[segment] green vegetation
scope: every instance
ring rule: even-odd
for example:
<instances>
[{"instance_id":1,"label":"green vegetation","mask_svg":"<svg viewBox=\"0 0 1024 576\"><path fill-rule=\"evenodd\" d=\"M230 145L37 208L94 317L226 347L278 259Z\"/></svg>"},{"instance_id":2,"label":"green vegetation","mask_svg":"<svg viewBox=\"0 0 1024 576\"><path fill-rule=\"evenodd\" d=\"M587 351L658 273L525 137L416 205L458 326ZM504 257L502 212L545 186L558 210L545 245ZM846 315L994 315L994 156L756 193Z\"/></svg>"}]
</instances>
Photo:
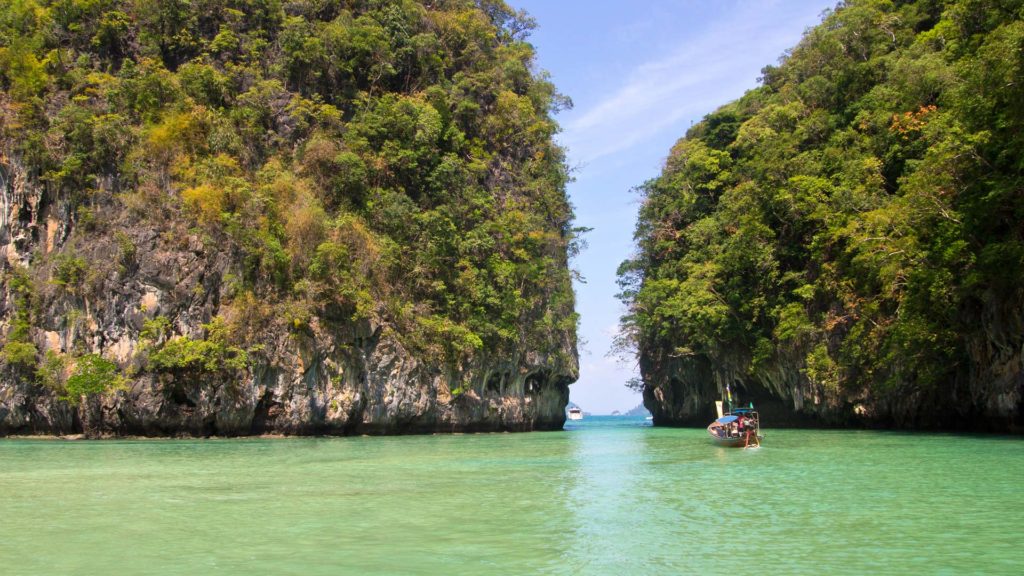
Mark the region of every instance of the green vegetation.
<instances>
[{"instance_id":1,"label":"green vegetation","mask_svg":"<svg viewBox=\"0 0 1024 576\"><path fill-rule=\"evenodd\" d=\"M65 253L59 255L54 267L53 274L52 283L70 292L78 291L82 283L85 279L88 269L88 263L82 258Z\"/></svg>"},{"instance_id":2,"label":"green vegetation","mask_svg":"<svg viewBox=\"0 0 1024 576\"><path fill-rule=\"evenodd\" d=\"M35 366L38 349L29 339L31 326L33 298L32 283L25 270L18 268L13 268L6 276L5 280L14 298L14 310L10 327L7 333L4 345L0 353L0 358L10 365L26 368Z\"/></svg>"},{"instance_id":3,"label":"green vegetation","mask_svg":"<svg viewBox=\"0 0 1024 576\"><path fill-rule=\"evenodd\" d=\"M116 364L97 354L86 354L76 359L73 374L67 378L65 385L66 394L63 399L74 405L78 405L82 398L94 395L99 395L122 389L126 386L126 381L120 373Z\"/></svg>"},{"instance_id":4,"label":"green vegetation","mask_svg":"<svg viewBox=\"0 0 1024 576\"><path fill-rule=\"evenodd\" d=\"M984 354L975 348L990 335L1000 347L998 322L986 320L1020 310L1024 280L1024 163L1024 3L1018 0L850 0L828 14L779 65L764 68L762 86L707 116L673 147L661 176L642 185L643 202L636 232L640 255L620 266L621 296L630 308L622 323L627 343L638 348L648 376L671 358L703 357L713 366L740 367L751 381L770 382L774 366L795 364L807 380L848 400L889 397L952 398L956 384L971 378Z\"/></svg>"},{"instance_id":5,"label":"green vegetation","mask_svg":"<svg viewBox=\"0 0 1024 576\"><path fill-rule=\"evenodd\" d=\"M38 383L43 386L58 393L62 396L66 395L66 390L65 385L67 378L68 356L48 349L36 372L36 378Z\"/></svg>"},{"instance_id":6,"label":"green vegetation","mask_svg":"<svg viewBox=\"0 0 1024 576\"><path fill-rule=\"evenodd\" d=\"M17 0L0 4L0 134L35 189L45 189L43 203L59 204L73 215L74 237L87 236L54 256L51 280L69 299L88 276L101 283L110 277L108 267L130 275L147 255L136 227L157 229L161 250L181 250L197 237L207 252L229 254L232 286L221 306L230 313L258 301L262 313L234 335L239 323L210 323L204 340L163 335L149 352L150 370L234 370L242 367L263 329L282 317L297 334L325 322L347 323L369 319L389 325L414 351L454 363L479 350L501 354L529 346L554 353L576 327L567 257L573 243L572 212L564 191L568 173L551 114L570 103L534 67L534 50L525 40L534 22L499 0ZM34 364L36 354L26 331L11 330L4 354L9 363ZM107 244L117 253L101 259L87 251ZM211 286L195 286L197 299Z\"/></svg>"},{"instance_id":7,"label":"green vegetation","mask_svg":"<svg viewBox=\"0 0 1024 576\"><path fill-rule=\"evenodd\" d=\"M198 339L179 337L172 338L158 346L148 357L148 367L155 371L194 371L211 373L239 371L247 367L248 355L245 350L229 344L227 327L219 316L209 323L202 325L207 337ZM167 327L165 318L162 322L147 323L144 333L144 337Z\"/></svg>"}]
</instances>

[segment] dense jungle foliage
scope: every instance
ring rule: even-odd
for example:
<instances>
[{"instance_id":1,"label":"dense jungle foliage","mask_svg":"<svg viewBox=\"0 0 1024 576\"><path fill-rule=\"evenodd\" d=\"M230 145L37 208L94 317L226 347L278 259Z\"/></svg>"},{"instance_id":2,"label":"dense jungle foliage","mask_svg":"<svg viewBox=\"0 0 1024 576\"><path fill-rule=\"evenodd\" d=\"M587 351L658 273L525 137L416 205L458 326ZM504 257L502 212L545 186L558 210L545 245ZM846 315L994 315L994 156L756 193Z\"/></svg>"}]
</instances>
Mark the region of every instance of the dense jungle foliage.
<instances>
[{"instance_id":1,"label":"dense jungle foliage","mask_svg":"<svg viewBox=\"0 0 1024 576\"><path fill-rule=\"evenodd\" d=\"M498 0L9 0L0 4L0 165L8 176L16 165L28 176L27 188L42 189L42 202L66 213L73 231L59 251L35 254L27 268L4 263L14 320L5 337L4 360L38 368L42 379L60 360L43 357L28 338L41 291L64 291L69 308L84 309L112 265L126 275L138 267L137 228L157 229L163 247L230 255L219 312L196 338L176 333L182 326L161 316L148 322L141 339L150 356L146 370L234 370L252 354L261 328L284 319L296 334L318 325L366 320L385 326L423 357L456 362L481 350L497 355L525 349L558 352L576 325L567 256L574 249L571 208L564 193L568 174L551 115L569 103L534 65L534 51L526 39L534 21ZM98 262L86 248L103 239L116 241L118 258Z\"/></svg>"},{"instance_id":2,"label":"dense jungle foliage","mask_svg":"<svg viewBox=\"0 0 1024 576\"><path fill-rule=\"evenodd\" d=\"M771 380L770 368L793 358L804 379L833 396L850 400L908 395L953 398L949 390L971 377L984 353L971 347L1013 345L996 334L987 339L983 331L998 325L1000 313L1021 309L1024 266L1024 3L1019 0L848 0L835 8L774 66L764 68L760 86L707 116L673 147L661 175L640 187L642 202L636 234L638 253L620 266L621 297L629 308L623 319L623 338L654 366L671 358L704 357L715 365L738 364L747 381Z\"/></svg>"}]
</instances>

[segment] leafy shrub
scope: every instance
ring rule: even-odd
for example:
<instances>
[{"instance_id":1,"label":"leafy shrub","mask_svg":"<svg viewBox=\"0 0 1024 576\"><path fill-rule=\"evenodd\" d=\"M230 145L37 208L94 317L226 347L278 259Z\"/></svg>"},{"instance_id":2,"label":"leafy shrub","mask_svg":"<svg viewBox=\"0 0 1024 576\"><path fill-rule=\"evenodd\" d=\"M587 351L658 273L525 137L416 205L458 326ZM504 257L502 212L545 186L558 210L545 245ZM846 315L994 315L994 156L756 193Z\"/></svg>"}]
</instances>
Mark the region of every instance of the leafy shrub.
<instances>
[{"instance_id":1,"label":"leafy shrub","mask_svg":"<svg viewBox=\"0 0 1024 576\"><path fill-rule=\"evenodd\" d=\"M75 291L81 286L86 276L88 269L88 264L84 258L74 256L70 254L65 253L58 256L53 272L52 283L62 287L69 291Z\"/></svg>"},{"instance_id":2,"label":"leafy shrub","mask_svg":"<svg viewBox=\"0 0 1024 576\"><path fill-rule=\"evenodd\" d=\"M197 186L188 188L182 191L181 195L186 204L194 208L197 212L201 220L209 223L216 222L219 218L225 206L224 190L222 188L206 183Z\"/></svg>"},{"instance_id":3,"label":"leafy shrub","mask_svg":"<svg viewBox=\"0 0 1024 576\"><path fill-rule=\"evenodd\" d=\"M154 344L162 341L169 332L171 328L171 324L168 318L164 316L157 316L151 319L148 319L143 322L143 327L139 335L141 340L146 344Z\"/></svg>"},{"instance_id":4,"label":"leafy shrub","mask_svg":"<svg viewBox=\"0 0 1024 576\"><path fill-rule=\"evenodd\" d=\"M29 342L15 341L8 341L4 346L2 350L3 360L12 365L20 365L24 367L30 367L35 365L38 351L35 345Z\"/></svg>"},{"instance_id":5,"label":"leafy shrub","mask_svg":"<svg viewBox=\"0 0 1024 576\"><path fill-rule=\"evenodd\" d=\"M36 374L37 381L43 386L62 394L66 394L65 382L68 376L66 373L69 363L68 357L60 353L53 350L47 350L44 358L37 369Z\"/></svg>"},{"instance_id":6,"label":"leafy shrub","mask_svg":"<svg viewBox=\"0 0 1024 576\"><path fill-rule=\"evenodd\" d=\"M227 325L219 317L202 326L206 332L206 338L194 339L182 336L171 338L149 355L149 368L156 371L189 371L215 373L231 372L246 369L248 361L247 351L228 343Z\"/></svg>"},{"instance_id":7,"label":"leafy shrub","mask_svg":"<svg viewBox=\"0 0 1024 576\"><path fill-rule=\"evenodd\" d=\"M65 387L66 391L65 400L74 405L78 404L83 397L104 394L126 388L126 380L119 372L116 364L97 354L88 354L76 359L74 372L67 380Z\"/></svg>"},{"instance_id":8,"label":"leafy shrub","mask_svg":"<svg viewBox=\"0 0 1024 576\"><path fill-rule=\"evenodd\" d=\"M123 266L129 267L134 265L136 260L137 248L131 237L123 231L117 230L114 235L114 239L118 246L120 254L119 259Z\"/></svg>"},{"instance_id":9,"label":"leafy shrub","mask_svg":"<svg viewBox=\"0 0 1024 576\"><path fill-rule=\"evenodd\" d=\"M32 281L26 270L16 266L7 276L8 283L14 298L15 309L7 335L6 342L0 352L0 357L9 364L24 367L30 367L35 365L38 350L30 340L30 335L32 315L33 293Z\"/></svg>"}]
</instances>

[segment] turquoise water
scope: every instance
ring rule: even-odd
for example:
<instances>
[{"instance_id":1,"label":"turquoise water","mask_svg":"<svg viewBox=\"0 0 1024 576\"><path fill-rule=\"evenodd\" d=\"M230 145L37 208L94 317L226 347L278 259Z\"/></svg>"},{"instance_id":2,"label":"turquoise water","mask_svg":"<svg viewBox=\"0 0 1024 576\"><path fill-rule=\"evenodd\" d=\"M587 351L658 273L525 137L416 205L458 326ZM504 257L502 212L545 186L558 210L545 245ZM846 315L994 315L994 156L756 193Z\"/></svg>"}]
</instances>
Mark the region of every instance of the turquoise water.
<instances>
[{"instance_id":1,"label":"turquoise water","mask_svg":"<svg viewBox=\"0 0 1024 576\"><path fill-rule=\"evenodd\" d=\"M643 420L592 417L561 432L372 438L108 441L0 440L0 573L7 575L70 574L610 574L1015 574L1024 572L1024 439L1002 437L865 432L769 431L762 450L723 449L706 443L703 430L650 428Z\"/></svg>"}]
</instances>

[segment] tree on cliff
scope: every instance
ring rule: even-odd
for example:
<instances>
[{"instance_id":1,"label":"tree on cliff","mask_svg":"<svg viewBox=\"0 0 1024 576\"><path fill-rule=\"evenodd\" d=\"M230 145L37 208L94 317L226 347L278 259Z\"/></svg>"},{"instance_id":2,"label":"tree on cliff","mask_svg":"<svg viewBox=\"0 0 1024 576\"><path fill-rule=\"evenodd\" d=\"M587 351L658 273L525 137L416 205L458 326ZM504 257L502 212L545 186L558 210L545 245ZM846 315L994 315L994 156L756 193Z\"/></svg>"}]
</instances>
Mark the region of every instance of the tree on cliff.
<instances>
[{"instance_id":1,"label":"tree on cliff","mask_svg":"<svg viewBox=\"0 0 1024 576\"><path fill-rule=\"evenodd\" d=\"M856 411L877 421L909 425L976 425L984 416L1005 424L1021 417L1020 350L1024 337L1024 231L1020 224L1024 211L1024 84L1024 4L1018 0L849 0L827 14L779 64L763 69L762 86L707 116L673 147L661 176L639 187L644 198L635 235L639 254L620 266L621 297L630 309L622 321L624 336L639 352L648 391L668 385L667 364L703 362L724 379L738 378L749 390L782 396L803 387L824 398L826 419L843 420Z\"/></svg>"}]
</instances>

